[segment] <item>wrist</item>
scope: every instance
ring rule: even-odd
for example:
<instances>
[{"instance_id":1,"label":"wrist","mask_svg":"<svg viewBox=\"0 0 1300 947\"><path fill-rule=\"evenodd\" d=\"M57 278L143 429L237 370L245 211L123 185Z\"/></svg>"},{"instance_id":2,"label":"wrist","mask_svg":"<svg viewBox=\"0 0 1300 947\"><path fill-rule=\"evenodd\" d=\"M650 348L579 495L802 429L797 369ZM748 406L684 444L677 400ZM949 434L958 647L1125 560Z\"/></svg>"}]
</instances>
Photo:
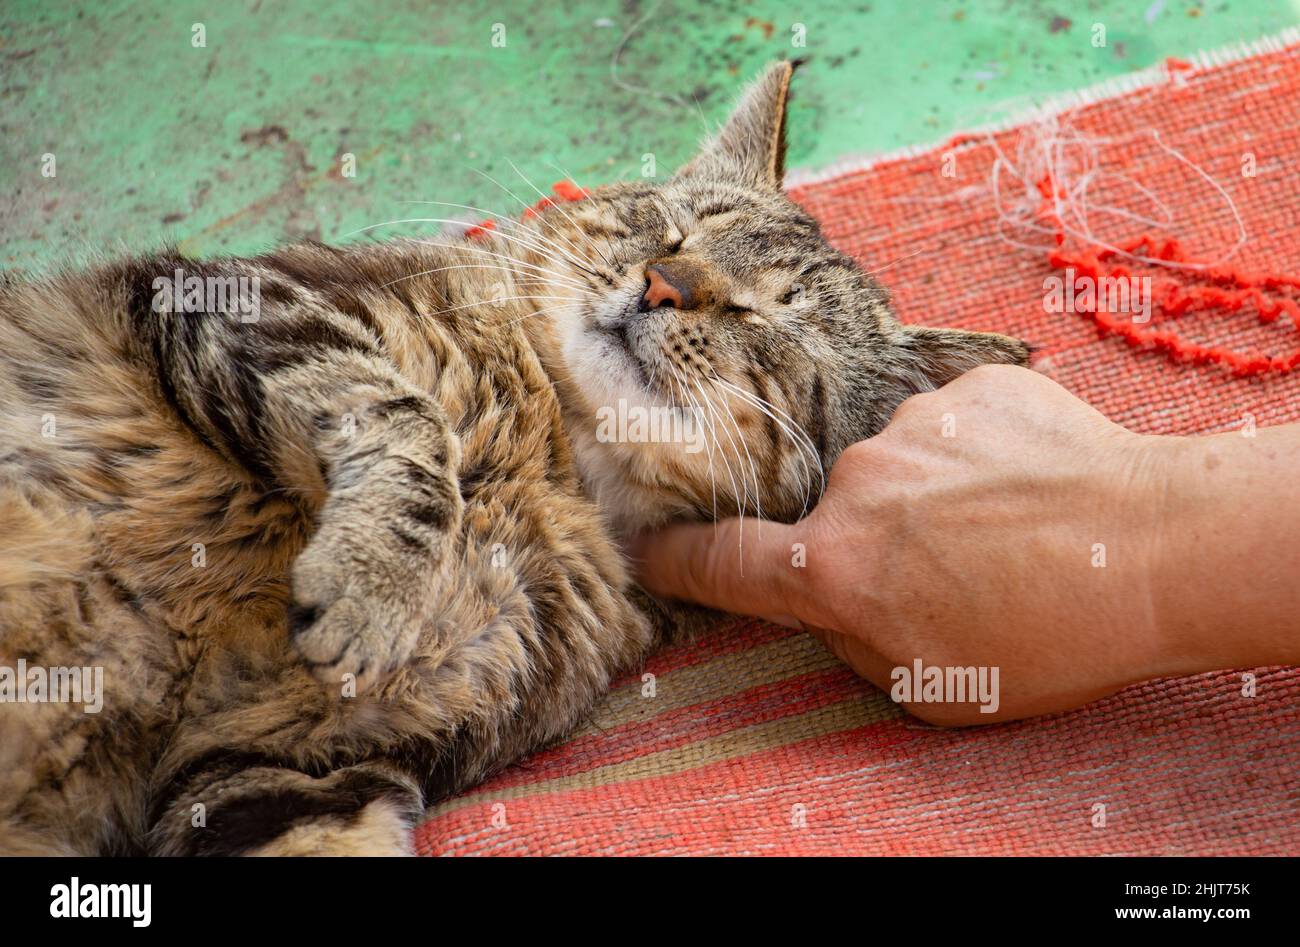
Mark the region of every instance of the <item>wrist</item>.
<instances>
[{"instance_id":1,"label":"wrist","mask_svg":"<svg viewBox=\"0 0 1300 947\"><path fill-rule=\"evenodd\" d=\"M1182 545L1169 527L1181 515L1172 508L1182 491L1176 482L1184 465L1185 438L1139 434L1118 430L1119 470L1113 474L1111 507L1117 535L1125 537L1123 562L1116 565L1132 572L1116 623L1124 640L1125 661L1133 681L1189 672L1187 652L1193 639L1187 622L1197 614L1178 593L1182 590Z\"/></svg>"},{"instance_id":2,"label":"wrist","mask_svg":"<svg viewBox=\"0 0 1300 947\"><path fill-rule=\"evenodd\" d=\"M1191 471L1204 463L1201 439L1177 436L1141 436L1141 449L1151 472L1148 497L1151 513L1150 559L1147 580L1156 649L1154 672L1161 675L1195 673L1214 663L1207 629L1213 625L1213 619L1205 613L1202 598L1205 591L1192 578L1199 573L1199 564L1195 561L1207 500Z\"/></svg>"},{"instance_id":3,"label":"wrist","mask_svg":"<svg viewBox=\"0 0 1300 947\"><path fill-rule=\"evenodd\" d=\"M1197 437L1146 437L1154 475L1152 505L1159 515L1154 526L1150 583L1161 674L1184 673L1296 661L1294 570L1285 561L1285 542L1293 542L1296 516L1287 498L1286 458L1264 443L1266 431L1259 436L1248 438L1238 433Z\"/></svg>"}]
</instances>

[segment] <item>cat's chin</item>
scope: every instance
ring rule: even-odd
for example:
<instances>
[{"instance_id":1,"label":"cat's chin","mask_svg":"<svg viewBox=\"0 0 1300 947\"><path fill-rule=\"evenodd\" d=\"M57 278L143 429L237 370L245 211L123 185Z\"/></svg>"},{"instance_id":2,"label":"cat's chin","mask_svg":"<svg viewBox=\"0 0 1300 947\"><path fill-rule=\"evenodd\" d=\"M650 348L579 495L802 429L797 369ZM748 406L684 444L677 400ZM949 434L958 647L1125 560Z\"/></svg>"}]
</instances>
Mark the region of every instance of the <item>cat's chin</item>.
<instances>
[{"instance_id":1,"label":"cat's chin","mask_svg":"<svg viewBox=\"0 0 1300 947\"><path fill-rule=\"evenodd\" d=\"M669 397L653 379L651 370L635 352L623 329L618 327L592 327L578 324L571 327L562 340L565 368L582 395L591 413L625 404L645 408L669 405Z\"/></svg>"},{"instance_id":2,"label":"cat's chin","mask_svg":"<svg viewBox=\"0 0 1300 947\"><path fill-rule=\"evenodd\" d=\"M600 359L602 366L606 367L616 382L631 380L643 391L653 393L653 387L645 365L634 351L624 327L617 327L593 330L588 333L592 336L592 344L603 352L608 353L608 361Z\"/></svg>"},{"instance_id":3,"label":"cat's chin","mask_svg":"<svg viewBox=\"0 0 1300 947\"><path fill-rule=\"evenodd\" d=\"M641 485L632 478L623 463L602 445L585 438L577 438L574 442L576 460L586 495L595 502L616 535L624 537L663 526L673 520L692 516L694 512L684 500L661 489L652 489Z\"/></svg>"}]
</instances>

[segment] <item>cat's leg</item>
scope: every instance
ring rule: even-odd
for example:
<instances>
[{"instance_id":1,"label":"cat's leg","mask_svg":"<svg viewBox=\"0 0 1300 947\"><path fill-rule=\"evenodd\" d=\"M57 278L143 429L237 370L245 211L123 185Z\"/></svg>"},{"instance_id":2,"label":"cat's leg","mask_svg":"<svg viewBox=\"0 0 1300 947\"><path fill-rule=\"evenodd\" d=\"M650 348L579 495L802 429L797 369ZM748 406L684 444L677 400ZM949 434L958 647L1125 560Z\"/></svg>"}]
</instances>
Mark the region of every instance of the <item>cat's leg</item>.
<instances>
[{"instance_id":1,"label":"cat's leg","mask_svg":"<svg viewBox=\"0 0 1300 947\"><path fill-rule=\"evenodd\" d=\"M422 810L420 793L413 779L384 762L364 763L342 768L318 777L244 754L219 754L183 776L160 811L150 835L150 852L161 855L411 855L411 829Z\"/></svg>"},{"instance_id":2,"label":"cat's leg","mask_svg":"<svg viewBox=\"0 0 1300 947\"><path fill-rule=\"evenodd\" d=\"M359 691L408 657L437 592L435 579L458 530L462 504L455 475L460 447L439 406L400 375L372 330L363 321L331 308L281 274L282 284L263 277L259 319L244 323L236 314L134 312L140 357L148 362L163 394L181 419L211 448L243 468L267 490L299 495L316 509L316 531L292 568L291 631L298 649L320 679L335 684L354 673ZM127 279L139 286L179 268L224 267L215 276L235 277L240 263L198 264L157 261L137 264Z\"/></svg>"},{"instance_id":3,"label":"cat's leg","mask_svg":"<svg viewBox=\"0 0 1300 947\"><path fill-rule=\"evenodd\" d=\"M146 779L170 719L168 698L174 678L174 644L155 629L129 594L113 579L110 566L98 559L91 517L39 484L9 478L0 470L0 684L7 693L0 703L0 855L92 855L137 853L142 845Z\"/></svg>"},{"instance_id":4,"label":"cat's leg","mask_svg":"<svg viewBox=\"0 0 1300 947\"><path fill-rule=\"evenodd\" d=\"M338 685L346 674L355 674L358 692L408 659L440 593L438 574L446 568L459 527L462 505L455 474L459 446L436 405L398 380L395 376L384 384L391 388L362 407L341 399L334 407L356 410L358 432L334 445L328 475L329 495L318 514L318 528L292 568L290 631L297 649L321 681Z\"/></svg>"}]
</instances>

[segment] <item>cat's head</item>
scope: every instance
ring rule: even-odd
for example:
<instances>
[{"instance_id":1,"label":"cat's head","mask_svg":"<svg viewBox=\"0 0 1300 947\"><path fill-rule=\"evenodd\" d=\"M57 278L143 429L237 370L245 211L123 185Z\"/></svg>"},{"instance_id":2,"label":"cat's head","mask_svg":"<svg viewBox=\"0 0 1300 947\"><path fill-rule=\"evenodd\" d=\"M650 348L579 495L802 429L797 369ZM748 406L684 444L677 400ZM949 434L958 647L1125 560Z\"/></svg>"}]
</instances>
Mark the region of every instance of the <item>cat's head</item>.
<instances>
[{"instance_id":1,"label":"cat's head","mask_svg":"<svg viewBox=\"0 0 1300 947\"><path fill-rule=\"evenodd\" d=\"M817 223L782 193L787 98L793 65L773 64L745 93L722 131L662 185L622 183L597 189L589 198L549 210L534 223L539 244L545 238L546 294L569 302L548 306L551 370L564 399L568 426L584 476L604 507L629 529L680 517L709 518L743 512L791 521L815 503L831 465L845 446L879 432L904 397L936 387L981 362L1025 363L1027 347L1005 336L900 325L890 312L887 295L855 262L825 242Z\"/></svg>"}]
</instances>

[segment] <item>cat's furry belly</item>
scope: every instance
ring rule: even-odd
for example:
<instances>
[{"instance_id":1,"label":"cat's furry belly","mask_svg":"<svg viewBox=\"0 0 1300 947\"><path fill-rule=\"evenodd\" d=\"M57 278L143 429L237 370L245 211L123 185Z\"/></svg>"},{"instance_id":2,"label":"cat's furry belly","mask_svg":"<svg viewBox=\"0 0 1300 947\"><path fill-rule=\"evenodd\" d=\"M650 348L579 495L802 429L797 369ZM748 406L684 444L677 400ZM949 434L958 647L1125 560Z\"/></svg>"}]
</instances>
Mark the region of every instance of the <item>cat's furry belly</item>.
<instances>
[{"instance_id":1,"label":"cat's furry belly","mask_svg":"<svg viewBox=\"0 0 1300 947\"><path fill-rule=\"evenodd\" d=\"M152 393L154 380L126 355L131 343L113 309L75 320L74 284L46 290L39 311L22 299L1 298L0 346L9 356L0 372L0 394L11 408L0 427L0 665L103 666L105 707L97 716L65 703L0 706L0 849L35 852L155 851L185 852L390 850L406 843L403 829L422 805L474 782L573 728L616 670L643 656L655 635L646 612L630 598L632 587L606 522L583 492L561 428L558 403L522 334L497 332L486 320L446 318L426 327L433 339L413 339L408 309L379 300L370 307L395 363L443 409L460 445L458 480L464 511L433 591L435 607L408 660L370 692L352 695L345 679L332 688L311 674L292 647L285 620L289 570L312 534L316 496L263 490L247 472L205 447L170 406ZM34 384L13 366L52 362L57 383ZM300 812L267 814L265 800L289 798ZM57 421L53 437L34 435L46 415ZM253 798L236 821L222 815ZM106 306L122 305L109 290Z\"/></svg>"}]
</instances>

